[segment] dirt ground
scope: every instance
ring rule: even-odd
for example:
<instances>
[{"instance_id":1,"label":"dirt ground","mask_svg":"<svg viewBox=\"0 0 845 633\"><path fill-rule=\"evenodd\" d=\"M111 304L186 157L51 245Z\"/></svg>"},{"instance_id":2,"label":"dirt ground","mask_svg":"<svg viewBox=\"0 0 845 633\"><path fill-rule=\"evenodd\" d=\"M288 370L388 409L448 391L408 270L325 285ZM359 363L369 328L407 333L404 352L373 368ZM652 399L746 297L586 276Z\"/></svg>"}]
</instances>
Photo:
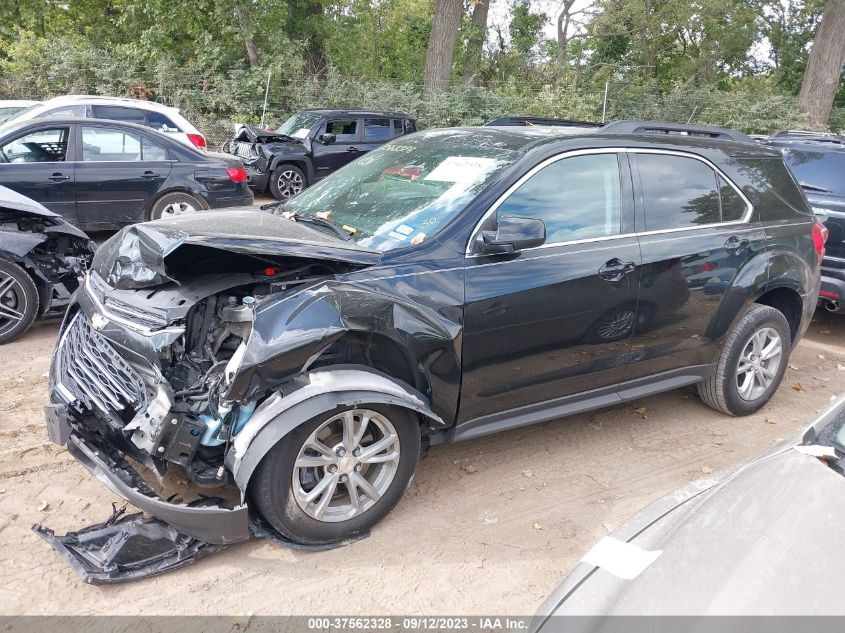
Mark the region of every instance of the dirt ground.
<instances>
[{"instance_id":1,"label":"dirt ground","mask_svg":"<svg viewBox=\"0 0 845 633\"><path fill-rule=\"evenodd\" d=\"M691 480L749 457L799 428L845 386L845 319L821 313L792 357L783 386L763 412L740 420L722 416L705 407L688 390L675 391L629 404L454 445L435 447L422 459L413 484L395 511L366 540L330 552L301 553L259 540L240 544L172 574L124 585L104 587L86 586L60 557L29 529L37 521L62 533L107 518L114 497L63 449L47 442L41 409L46 400L46 374L58 324L40 322L20 341L0 348L0 506L0 614L477 614L530 615L592 543L650 501Z\"/></svg>"}]
</instances>

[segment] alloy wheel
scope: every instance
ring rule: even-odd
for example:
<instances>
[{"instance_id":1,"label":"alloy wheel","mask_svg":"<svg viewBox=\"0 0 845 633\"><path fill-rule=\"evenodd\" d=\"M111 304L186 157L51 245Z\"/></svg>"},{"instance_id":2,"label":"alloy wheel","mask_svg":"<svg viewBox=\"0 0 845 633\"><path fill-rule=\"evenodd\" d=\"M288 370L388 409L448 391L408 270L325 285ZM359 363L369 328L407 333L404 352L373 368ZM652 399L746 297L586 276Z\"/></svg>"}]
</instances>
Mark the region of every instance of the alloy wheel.
<instances>
[{"instance_id":1,"label":"alloy wheel","mask_svg":"<svg viewBox=\"0 0 845 633\"><path fill-rule=\"evenodd\" d=\"M0 271L0 334L9 330L15 327L26 318L27 308L28 308L26 295L22 286L14 277L4 272Z\"/></svg>"},{"instance_id":2,"label":"alloy wheel","mask_svg":"<svg viewBox=\"0 0 845 633\"><path fill-rule=\"evenodd\" d=\"M739 396L745 401L753 401L760 397L768 388L777 376L782 360L783 347L780 335L774 328L766 327L755 332L744 347L739 360L736 373L737 388Z\"/></svg>"},{"instance_id":3,"label":"alloy wheel","mask_svg":"<svg viewBox=\"0 0 845 633\"><path fill-rule=\"evenodd\" d=\"M163 218L187 214L197 212L198 210L195 205L185 202L174 202L167 205L162 209L161 216Z\"/></svg>"},{"instance_id":4,"label":"alloy wheel","mask_svg":"<svg viewBox=\"0 0 845 633\"><path fill-rule=\"evenodd\" d=\"M302 510L311 517L320 521L331 522L346 521L368 510L387 492L398 470L400 455L399 436L393 424L382 414L368 409L355 409L342 412L330 418L311 433L300 449L294 465L292 483L294 498Z\"/></svg>"},{"instance_id":5,"label":"alloy wheel","mask_svg":"<svg viewBox=\"0 0 845 633\"><path fill-rule=\"evenodd\" d=\"M296 195L302 191L303 187L303 180L301 175L295 171L291 170L284 170L279 175L277 180L278 190L283 201Z\"/></svg>"}]
</instances>

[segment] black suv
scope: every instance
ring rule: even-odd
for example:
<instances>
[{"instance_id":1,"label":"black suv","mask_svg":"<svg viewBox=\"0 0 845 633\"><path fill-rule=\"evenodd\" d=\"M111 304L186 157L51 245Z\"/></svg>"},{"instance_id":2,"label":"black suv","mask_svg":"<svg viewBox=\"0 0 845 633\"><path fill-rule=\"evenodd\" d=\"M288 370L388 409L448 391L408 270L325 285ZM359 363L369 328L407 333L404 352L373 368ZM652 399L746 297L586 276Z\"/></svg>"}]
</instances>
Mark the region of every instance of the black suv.
<instances>
[{"instance_id":1,"label":"black suv","mask_svg":"<svg viewBox=\"0 0 845 633\"><path fill-rule=\"evenodd\" d=\"M397 137L416 131L415 121L403 113L367 110L339 110L316 109L302 111L290 117L276 131L267 131L251 125L241 126L234 139L223 145L223 150L237 155L245 162L250 176L249 185L257 193L270 192L277 200L286 200L355 159Z\"/></svg>"},{"instance_id":2,"label":"black suv","mask_svg":"<svg viewBox=\"0 0 845 633\"><path fill-rule=\"evenodd\" d=\"M774 134L764 142L780 150L786 162L804 190L814 212L824 223L830 233L822 266L822 277L820 295L822 306L829 312L845 313L845 136L798 131L784 131Z\"/></svg>"},{"instance_id":3,"label":"black suv","mask_svg":"<svg viewBox=\"0 0 845 633\"><path fill-rule=\"evenodd\" d=\"M791 351L808 326L817 301L825 233L776 149L723 138L748 138L722 130L623 122L581 135L542 127L484 127L429 130L394 140L274 210L186 216L128 227L103 244L62 328L51 371L51 401L46 413L51 436L137 506L202 542L227 543L248 538L252 524L299 543L324 545L363 534L395 506L413 477L421 447L466 439L615 404L695 383L703 402L728 416L754 413L772 397L784 374ZM176 504L158 497L134 473L126 457L222 491L230 484L240 501Z\"/></svg>"}]
</instances>

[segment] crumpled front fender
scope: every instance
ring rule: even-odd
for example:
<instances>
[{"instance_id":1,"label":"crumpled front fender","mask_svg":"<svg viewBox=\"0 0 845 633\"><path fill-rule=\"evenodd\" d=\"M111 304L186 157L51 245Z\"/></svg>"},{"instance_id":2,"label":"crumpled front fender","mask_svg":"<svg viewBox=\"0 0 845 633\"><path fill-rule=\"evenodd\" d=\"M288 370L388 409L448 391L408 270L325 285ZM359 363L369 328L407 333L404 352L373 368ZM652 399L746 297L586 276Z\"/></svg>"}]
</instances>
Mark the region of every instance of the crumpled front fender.
<instances>
[{"instance_id":1,"label":"crumpled front fender","mask_svg":"<svg viewBox=\"0 0 845 633\"><path fill-rule=\"evenodd\" d=\"M363 368L341 368L314 371L304 376L305 384L286 395L281 392L274 393L257 408L246 425L235 438L232 447L226 455L226 466L232 473L239 488L245 493L252 474L268 451L287 434L307 420L341 406L354 406L368 404L386 404L402 407L419 413L433 426L444 426L444 421L432 411L424 395L409 386L400 383L374 370Z\"/></svg>"}]
</instances>

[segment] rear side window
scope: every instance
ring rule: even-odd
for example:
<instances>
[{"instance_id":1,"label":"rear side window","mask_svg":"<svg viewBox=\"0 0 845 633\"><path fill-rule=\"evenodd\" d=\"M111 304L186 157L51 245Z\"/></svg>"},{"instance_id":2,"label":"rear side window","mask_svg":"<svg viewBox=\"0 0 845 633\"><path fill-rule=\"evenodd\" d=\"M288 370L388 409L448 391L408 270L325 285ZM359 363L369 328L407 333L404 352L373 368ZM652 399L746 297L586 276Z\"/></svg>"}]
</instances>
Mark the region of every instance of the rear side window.
<instances>
[{"instance_id":1,"label":"rear side window","mask_svg":"<svg viewBox=\"0 0 845 633\"><path fill-rule=\"evenodd\" d=\"M756 210L761 214L761 219L770 221L794 218L797 213L807 215L812 214L804 194L782 159L775 157L771 158L737 158L735 172L730 175L754 205Z\"/></svg>"},{"instance_id":2,"label":"rear side window","mask_svg":"<svg viewBox=\"0 0 845 633\"><path fill-rule=\"evenodd\" d=\"M639 168L645 214L645 231L684 228L721 222L720 202L716 172L706 164L696 159L671 155L649 154L637 154L636 162Z\"/></svg>"},{"instance_id":3,"label":"rear side window","mask_svg":"<svg viewBox=\"0 0 845 633\"><path fill-rule=\"evenodd\" d=\"M142 159L146 161L160 161L167 160L166 150L146 137L143 137L142 142Z\"/></svg>"},{"instance_id":4,"label":"rear side window","mask_svg":"<svg viewBox=\"0 0 845 633\"><path fill-rule=\"evenodd\" d=\"M507 215L537 218L542 219L546 226L547 244L616 235L620 233L620 178L617 154L595 154L567 158L554 162L540 170L518 188L497 208L497 219Z\"/></svg>"},{"instance_id":5,"label":"rear side window","mask_svg":"<svg viewBox=\"0 0 845 633\"><path fill-rule=\"evenodd\" d=\"M404 133L404 125L402 120L397 119L392 121L393 129L393 137L400 136Z\"/></svg>"},{"instance_id":6,"label":"rear side window","mask_svg":"<svg viewBox=\"0 0 845 633\"><path fill-rule=\"evenodd\" d=\"M364 138L365 142L376 142L389 140L391 137L391 119L364 119Z\"/></svg>"},{"instance_id":7,"label":"rear side window","mask_svg":"<svg viewBox=\"0 0 845 633\"><path fill-rule=\"evenodd\" d=\"M98 118L131 122L139 124L145 124L146 120L144 112L140 109L114 106L95 106L93 108L93 114L95 118Z\"/></svg>"},{"instance_id":8,"label":"rear side window","mask_svg":"<svg viewBox=\"0 0 845 633\"><path fill-rule=\"evenodd\" d=\"M802 185L808 185L808 192L829 193L839 196L845 197L845 151L805 151L788 148L783 150L784 160Z\"/></svg>"},{"instance_id":9,"label":"rear side window","mask_svg":"<svg viewBox=\"0 0 845 633\"><path fill-rule=\"evenodd\" d=\"M357 120L338 120L326 122L326 133L336 134L336 142L341 143L347 143L356 142L358 139L357 124Z\"/></svg>"},{"instance_id":10,"label":"rear side window","mask_svg":"<svg viewBox=\"0 0 845 633\"><path fill-rule=\"evenodd\" d=\"M147 114L147 124L151 127L158 130L166 132L180 132L180 129L170 118L163 114L158 112L148 111Z\"/></svg>"}]
</instances>

